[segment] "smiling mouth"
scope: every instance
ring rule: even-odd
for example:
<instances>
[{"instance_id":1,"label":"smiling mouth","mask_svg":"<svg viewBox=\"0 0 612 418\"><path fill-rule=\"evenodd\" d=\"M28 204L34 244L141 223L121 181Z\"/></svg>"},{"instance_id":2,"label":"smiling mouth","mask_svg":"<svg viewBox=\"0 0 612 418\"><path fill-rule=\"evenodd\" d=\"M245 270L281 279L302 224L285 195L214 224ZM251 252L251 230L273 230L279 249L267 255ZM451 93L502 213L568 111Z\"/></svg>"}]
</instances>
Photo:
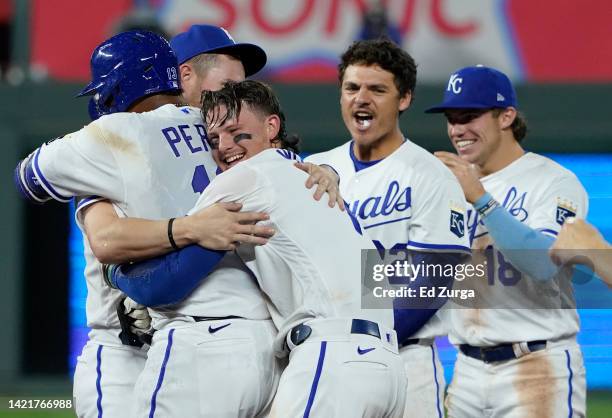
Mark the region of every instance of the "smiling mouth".
<instances>
[{"instance_id":1,"label":"smiling mouth","mask_svg":"<svg viewBox=\"0 0 612 418\"><path fill-rule=\"evenodd\" d=\"M462 151L466 150L477 141L475 139L471 139L469 140L459 140L455 142L456 147L458 151Z\"/></svg>"},{"instance_id":2,"label":"smiling mouth","mask_svg":"<svg viewBox=\"0 0 612 418\"><path fill-rule=\"evenodd\" d=\"M243 158L245 155L245 153L238 153L240 154L235 154L224 158L224 162L229 166L233 165Z\"/></svg>"},{"instance_id":3,"label":"smiling mouth","mask_svg":"<svg viewBox=\"0 0 612 418\"><path fill-rule=\"evenodd\" d=\"M364 131L368 129L371 125L372 124L373 116L371 113L363 111L359 111L354 113L353 112L353 117L359 130Z\"/></svg>"}]
</instances>

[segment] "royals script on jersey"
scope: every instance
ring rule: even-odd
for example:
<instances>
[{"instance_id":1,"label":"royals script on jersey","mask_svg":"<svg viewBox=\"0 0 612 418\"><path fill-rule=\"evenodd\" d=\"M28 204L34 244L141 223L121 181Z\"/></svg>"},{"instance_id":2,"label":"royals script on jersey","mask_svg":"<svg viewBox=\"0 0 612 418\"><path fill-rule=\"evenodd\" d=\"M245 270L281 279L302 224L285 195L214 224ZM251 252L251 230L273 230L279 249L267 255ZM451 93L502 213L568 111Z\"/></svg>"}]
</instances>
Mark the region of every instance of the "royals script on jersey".
<instances>
[{"instance_id":1,"label":"royals script on jersey","mask_svg":"<svg viewBox=\"0 0 612 418\"><path fill-rule=\"evenodd\" d=\"M316 164L327 164L334 168L340 177L340 192L366 235L373 240L378 247L396 251L406 248L417 251L469 252L468 238L465 227L466 205L462 190L453 174L433 155L407 139L395 152L377 163L356 172L351 141L329 151L309 156L306 160ZM444 319L447 311L443 308L414 335L419 338L430 338L447 333Z\"/></svg>"}]
</instances>

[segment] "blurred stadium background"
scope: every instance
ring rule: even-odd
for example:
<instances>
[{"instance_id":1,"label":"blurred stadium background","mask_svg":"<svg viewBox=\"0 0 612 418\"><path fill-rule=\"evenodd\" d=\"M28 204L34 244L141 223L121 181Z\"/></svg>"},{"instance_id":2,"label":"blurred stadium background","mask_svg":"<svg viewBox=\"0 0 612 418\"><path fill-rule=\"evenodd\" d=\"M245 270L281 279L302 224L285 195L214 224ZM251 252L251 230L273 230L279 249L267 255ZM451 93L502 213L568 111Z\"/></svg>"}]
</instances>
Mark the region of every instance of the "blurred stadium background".
<instances>
[{"instance_id":1,"label":"blurred stadium background","mask_svg":"<svg viewBox=\"0 0 612 418\"><path fill-rule=\"evenodd\" d=\"M290 130L302 135L304 152L324 151L348 139L340 117L335 67L340 53L355 39L386 31L413 55L420 67L415 103L402 118L403 131L410 139L432 151L449 148L442 117L423 115L423 109L440 99L448 75L458 67L480 63L498 68L510 75L517 86L520 107L529 121L530 131L524 147L550 156L577 173L590 195L590 220L612 241L612 122L609 105L612 94L612 10L609 0L393 0L380 2L368 0L122 0L88 1L66 0L0 0L0 115L2 188L0 258L0 316L4 321L0 346L0 416L72 416L68 411L15 411L8 408L8 399L71 399L71 373L86 336L82 247L79 231L74 228L71 207L52 203L42 208L24 204L13 189L12 171L17 161L43 142L87 124L86 102L73 96L88 79L88 63L92 49L105 38L125 28L146 27L172 36L194 23L209 23L226 27L237 41L257 43L267 51L270 61L259 78L272 82L286 111ZM612 409L612 309L581 309L582 330L579 336L585 355L589 393L589 417L611 417ZM439 345L449 382L455 351L443 340ZM612 293L597 281L577 287L579 292ZM609 296L599 307L612 307Z\"/></svg>"}]
</instances>

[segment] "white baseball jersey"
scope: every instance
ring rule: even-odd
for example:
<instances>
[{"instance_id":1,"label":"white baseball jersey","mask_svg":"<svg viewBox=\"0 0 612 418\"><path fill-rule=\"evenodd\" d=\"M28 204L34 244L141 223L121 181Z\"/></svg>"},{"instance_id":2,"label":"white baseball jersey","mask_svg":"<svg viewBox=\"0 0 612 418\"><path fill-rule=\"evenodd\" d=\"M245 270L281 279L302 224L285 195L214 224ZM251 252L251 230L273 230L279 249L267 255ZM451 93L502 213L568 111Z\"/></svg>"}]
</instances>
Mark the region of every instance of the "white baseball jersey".
<instances>
[{"instance_id":1,"label":"white baseball jersey","mask_svg":"<svg viewBox=\"0 0 612 418\"><path fill-rule=\"evenodd\" d=\"M202 195L194 209L198 210L220 201L239 201L245 210L269 213L271 226L277 231L266 245L255 247L241 244L237 252L257 278L261 288L268 297L271 316L279 331L276 344L277 350L281 350L287 333L292 327L307 320L317 318L359 318L377 322L389 328L393 328L393 314L391 309L361 309L360 268L361 249L373 248L371 242L357 233L349 216L336 208L329 208L326 202L314 200L309 190L304 187L307 174L295 168L291 159L295 155L286 150L269 149L264 151L221 174L210 185Z\"/></svg>"},{"instance_id":2,"label":"white baseball jersey","mask_svg":"<svg viewBox=\"0 0 612 418\"><path fill-rule=\"evenodd\" d=\"M212 158L198 109L165 105L153 111L144 113L118 113L102 117L78 131L44 145L36 153L34 159L35 174L47 192L57 200L67 201L73 196L101 196L112 201L119 215L151 219L162 219L184 215L195 204L200 194L216 174L217 167ZM269 317L259 291L247 271L233 268L226 275L219 267L206 282L208 298L217 302L198 310L179 305L179 312L190 315L217 316L235 315L258 319ZM112 330L118 335L119 325L115 310L121 293L106 286L102 278L100 265L86 243L87 316L88 326L96 330ZM79 201L77 210L81 210L98 198L86 198ZM236 261L223 259L233 267ZM117 344L119 340L111 339L107 344Z\"/></svg>"},{"instance_id":3,"label":"white baseball jersey","mask_svg":"<svg viewBox=\"0 0 612 418\"><path fill-rule=\"evenodd\" d=\"M409 249L419 251L469 252L469 244L464 225L466 204L463 193L454 175L435 156L407 139L395 152L377 163L356 172L351 141L329 151L310 156L305 160L317 164L326 164L334 168L340 177L340 193L359 222L365 234L380 246L387 249ZM446 334L443 309L433 317L415 334L415 338L429 338Z\"/></svg>"},{"instance_id":4,"label":"white baseball jersey","mask_svg":"<svg viewBox=\"0 0 612 418\"><path fill-rule=\"evenodd\" d=\"M584 189L574 174L546 157L531 153L527 153L508 166L481 179L486 190L519 221L532 228L553 236L557 234L567 216L587 217L588 198ZM573 337L579 331L579 320L575 309L451 309L452 329L449 339L455 344L468 344L476 346L488 346L502 343L541 340L556 340ZM543 284L535 281L506 262L492 241L477 212L470 209L468 219L468 227L473 249L484 249L493 244L493 255L491 260L495 286L489 291L494 292L504 291L503 298L512 306L521 307L541 291ZM560 281L570 279L566 277L555 279L544 284L555 292L559 291ZM508 269L513 269L512 274L507 274Z\"/></svg>"}]
</instances>

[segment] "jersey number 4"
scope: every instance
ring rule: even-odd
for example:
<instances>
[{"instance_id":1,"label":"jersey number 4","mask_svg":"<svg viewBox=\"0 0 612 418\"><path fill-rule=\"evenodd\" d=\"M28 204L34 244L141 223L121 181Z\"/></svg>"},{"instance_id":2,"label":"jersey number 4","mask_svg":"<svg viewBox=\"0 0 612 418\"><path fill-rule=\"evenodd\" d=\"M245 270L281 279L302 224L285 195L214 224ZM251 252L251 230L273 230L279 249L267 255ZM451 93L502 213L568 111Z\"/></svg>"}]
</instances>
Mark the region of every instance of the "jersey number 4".
<instances>
[{"instance_id":1,"label":"jersey number 4","mask_svg":"<svg viewBox=\"0 0 612 418\"><path fill-rule=\"evenodd\" d=\"M209 177L205 169L204 165L199 165L195 167L195 168L191 183L193 191L200 194L203 192L210 182Z\"/></svg>"}]
</instances>

